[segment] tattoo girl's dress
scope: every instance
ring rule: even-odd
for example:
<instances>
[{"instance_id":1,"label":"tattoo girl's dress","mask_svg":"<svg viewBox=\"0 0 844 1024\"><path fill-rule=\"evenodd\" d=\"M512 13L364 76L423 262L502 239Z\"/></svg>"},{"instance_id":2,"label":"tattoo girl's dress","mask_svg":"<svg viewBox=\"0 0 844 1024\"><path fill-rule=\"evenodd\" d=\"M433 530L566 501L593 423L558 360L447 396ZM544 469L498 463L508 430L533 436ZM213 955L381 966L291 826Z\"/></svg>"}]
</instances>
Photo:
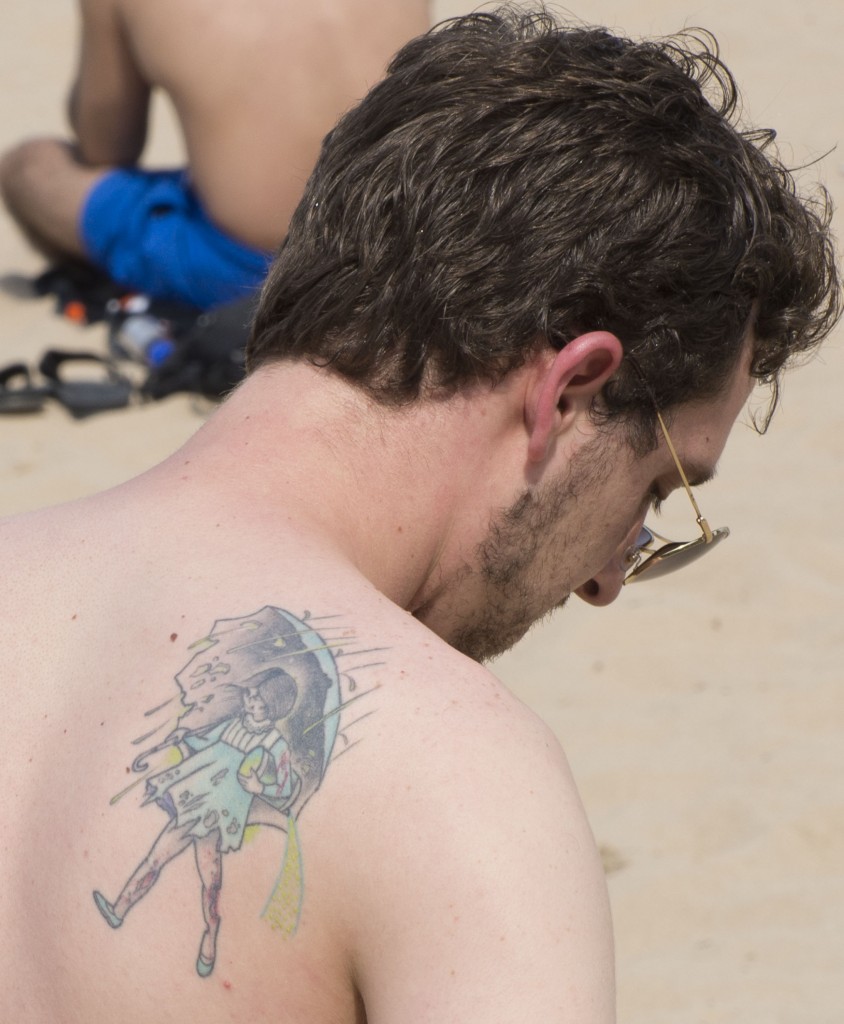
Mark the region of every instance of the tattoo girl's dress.
<instances>
[{"instance_id":1,"label":"tattoo girl's dress","mask_svg":"<svg viewBox=\"0 0 844 1024\"><path fill-rule=\"evenodd\" d=\"M240 848L249 810L254 798L258 796L281 812L291 805L299 789L299 779L291 764L288 744L275 727L259 732L252 732L245 726L242 716L224 721L204 734L187 736L182 742L193 752L179 764L153 776L147 782L145 803L155 801L195 838L200 839L219 829L218 850L223 853ZM261 794L254 794L243 787L237 775L247 778L254 770L263 786Z\"/></svg>"}]
</instances>

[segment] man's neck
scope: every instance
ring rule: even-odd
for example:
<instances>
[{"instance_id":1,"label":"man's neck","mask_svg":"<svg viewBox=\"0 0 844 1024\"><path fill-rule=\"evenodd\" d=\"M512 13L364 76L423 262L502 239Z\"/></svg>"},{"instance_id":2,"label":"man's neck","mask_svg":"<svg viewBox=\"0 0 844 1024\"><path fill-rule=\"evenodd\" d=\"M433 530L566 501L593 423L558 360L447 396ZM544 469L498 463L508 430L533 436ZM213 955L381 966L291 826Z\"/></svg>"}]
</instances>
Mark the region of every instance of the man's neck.
<instances>
[{"instance_id":1,"label":"man's neck","mask_svg":"<svg viewBox=\"0 0 844 1024\"><path fill-rule=\"evenodd\" d=\"M262 369L246 380L187 444L160 468L196 491L211 491L216 512L230 511L253 528L295 533L302 544L354 569L395 603L412 612L456 571L487 523L482 520L497 473L507 473L505 440L513 434L513 406L493 388L467 398L422 401L397 409L381 406L333 374L302 363L283 363Z\"/></svg>"}]
</instances>

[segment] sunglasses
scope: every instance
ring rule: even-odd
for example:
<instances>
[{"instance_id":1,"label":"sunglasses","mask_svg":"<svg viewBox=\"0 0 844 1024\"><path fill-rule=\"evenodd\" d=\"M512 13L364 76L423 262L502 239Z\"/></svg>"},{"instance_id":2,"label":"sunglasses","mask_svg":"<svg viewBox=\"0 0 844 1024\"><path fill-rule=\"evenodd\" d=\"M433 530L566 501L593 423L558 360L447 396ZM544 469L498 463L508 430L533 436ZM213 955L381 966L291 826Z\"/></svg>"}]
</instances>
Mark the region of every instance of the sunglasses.
<instances>
[{"instance_id":1,"label":"sunglasses","mask_svg":"<svg viewBox=\"0 0 844 1024\"><path fill-rule=\"evenodd\" d=\"M695 512L697 523L701 530L701 536L694 540L685 542L668 541L644 526L636 540L630 568L622 583L626 584L644 579L652 579L680 569L694 561L710 550L729 535L729 529L725 527L712 530L700 511L661 414L657 408L656 415L666 443ZM666 542L659 548L652 547L657 537Z\"/></svg>"}]
</instances>

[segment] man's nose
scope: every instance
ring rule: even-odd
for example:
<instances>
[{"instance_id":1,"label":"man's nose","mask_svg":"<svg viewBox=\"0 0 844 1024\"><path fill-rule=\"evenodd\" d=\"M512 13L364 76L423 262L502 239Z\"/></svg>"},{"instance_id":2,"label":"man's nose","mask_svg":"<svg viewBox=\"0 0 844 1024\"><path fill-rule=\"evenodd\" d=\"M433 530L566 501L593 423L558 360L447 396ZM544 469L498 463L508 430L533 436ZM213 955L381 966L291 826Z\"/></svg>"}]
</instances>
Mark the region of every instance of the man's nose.
<instances>
[{"instance_id":1,"label":"man's nose","mask_svg":"<svg viewBox=\"0 0 844 1024\"><path fill-rule=\"evenodd\" d=\"M576 595L593 606L600 607L608 605L617 598L623 586L624 572L614 567L610 569L609 565L596 574L580 587L575 590Z\"/></svg>"},{"instance_id":2,"label":"man's nose","mask_svg":"<svg viewBox=\"0 0 844 1024\"><path fill-rule=\"evenodd\" d=\"M608 606L619 596L626 574L636 562L635 555L641 543L644 518L644 514L627 535L624 540L604 567L575 591L580 598L596 607Z\"/></svg>"}]
</instances>

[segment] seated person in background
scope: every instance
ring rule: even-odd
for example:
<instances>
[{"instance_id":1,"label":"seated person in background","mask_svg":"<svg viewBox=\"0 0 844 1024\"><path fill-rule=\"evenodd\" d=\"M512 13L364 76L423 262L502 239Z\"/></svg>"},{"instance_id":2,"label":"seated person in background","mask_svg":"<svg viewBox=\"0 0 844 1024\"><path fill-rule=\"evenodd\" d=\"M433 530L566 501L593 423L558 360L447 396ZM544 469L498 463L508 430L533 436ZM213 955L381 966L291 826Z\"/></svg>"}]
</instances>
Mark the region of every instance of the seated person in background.
<instances>
[{"instance_id":1,"label":"seated person in background","mask_svg":"<svg viewBox=\"0 0 844 1024\"><path fill-rule=\"evenodd\" d=\"M72 139L36 138L23 142L4 156L0 170L0 187L8 209L33 244L53 260L82 259L97 266L122 287L206 309L237 298L260 284L318 154L320 141L333 122L380 78L392 53L428 26L427 0L310 0L303 4L271 0L80 0L82 21L78 71L68 100ZM138 167L146 139L152 89L164 89L173 103L184 138L187 168L153 172Z\"/></svg>"}]
</instances>

